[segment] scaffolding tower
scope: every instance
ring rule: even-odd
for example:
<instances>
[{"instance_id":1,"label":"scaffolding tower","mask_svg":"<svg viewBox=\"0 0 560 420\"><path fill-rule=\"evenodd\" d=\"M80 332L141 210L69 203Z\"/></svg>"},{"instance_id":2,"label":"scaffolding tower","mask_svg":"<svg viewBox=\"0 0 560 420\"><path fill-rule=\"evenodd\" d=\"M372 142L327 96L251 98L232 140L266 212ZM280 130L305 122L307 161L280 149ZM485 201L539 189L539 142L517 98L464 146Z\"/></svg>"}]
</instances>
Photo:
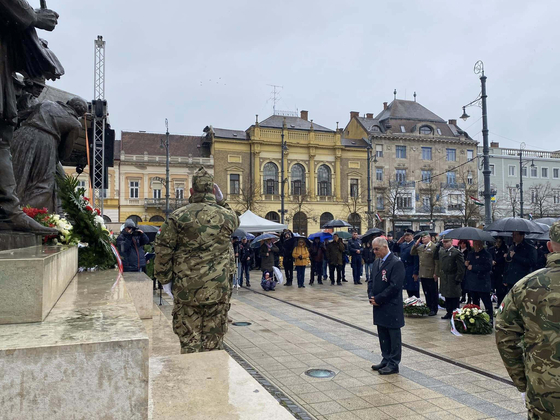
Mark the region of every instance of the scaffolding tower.
<instances>
[{"instance_id":1,"label":"scaffolding tower","mask_svg":"<svg viewBox=\"0 0 560 420\"><path fill-rule=\"evenodd\" d=\"M98 36L94 43L94 98L92 102L93 125L92 126L93 141L92 146L92 166L90 169L92 172L92 206L100 209L102 215L104 214L104 210L103 206L107 184L106 186L105 161L105 131L107 120L107 103L105 99L105 42L102 36Z\"/></svg>"}]
</instances>

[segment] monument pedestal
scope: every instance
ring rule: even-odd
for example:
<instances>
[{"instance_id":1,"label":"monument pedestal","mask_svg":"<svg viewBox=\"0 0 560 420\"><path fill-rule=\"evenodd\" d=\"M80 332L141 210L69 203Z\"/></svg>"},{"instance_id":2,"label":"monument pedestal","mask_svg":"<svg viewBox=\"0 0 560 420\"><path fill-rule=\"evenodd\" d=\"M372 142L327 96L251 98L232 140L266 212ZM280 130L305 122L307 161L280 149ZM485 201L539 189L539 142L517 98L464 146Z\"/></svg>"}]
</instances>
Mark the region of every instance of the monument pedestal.
<instances>
[{"instance_id":1,"label":"monument pedestal","mask_svg":"<svg viewBox=\"0 0 560 420\"><path fill-rule=\"evenodd\" d=\"M40 246L42 243L42 236L30 233L14 232L0 232L0 251L16 249L36 246Z\"/></svg>"},{"instance_id":2,"label":"monument pedestal","mask_svg":"<svg viewBox=\"0 0 560 420\"><path fill-rule=\"evenodd\" d=\"M5 420L36 419L66 420L70 418L83 419L148 419L149 341L143 324L121 277L113 270L78 273L43 322L23 324L0 325L0 388L2 392L2 413L0 417Z\"/></svg>"},{"instance_id":3,"label":"monument pedestal","mask_svg":"<svg viewBox=\"0 0 560 420\"><path fill-rule=\"evenodd\" d=\"M43 321L56 303L78 271L78 248L74 246L41 246L37 247L15 249L0 252L0 324L10 324L36 322Z\"/></svg>"}]
</instances>

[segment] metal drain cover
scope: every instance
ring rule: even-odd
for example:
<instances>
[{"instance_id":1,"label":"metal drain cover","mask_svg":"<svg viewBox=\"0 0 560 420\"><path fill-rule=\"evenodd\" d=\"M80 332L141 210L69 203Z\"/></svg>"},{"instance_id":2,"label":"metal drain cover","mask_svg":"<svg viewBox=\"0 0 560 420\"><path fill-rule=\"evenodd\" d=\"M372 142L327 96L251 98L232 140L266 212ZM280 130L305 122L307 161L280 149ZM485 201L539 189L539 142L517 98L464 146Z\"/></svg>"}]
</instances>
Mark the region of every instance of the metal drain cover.
<instances>
[{"instance_id":1,"label":"metal drain cover","mask_svg":"<svg viewBox=\"0 0 560 420\"><path fill-rule=\"evenodd\" d=\"M304 373L308 376L316 378L331 378L335 376L336 375L333 371L325 369L309 369Z\"/></svg>"},{"instance_id":2,"label":"metal drain cover","mask_svg":"<svg viewBox=\"0 0 560 420\"><path fill-rule=\"evenodd\" d=\"M249 322L233 322L232 325L237 326L248 326L253 325Z\"/></svg>"}]
</instances>

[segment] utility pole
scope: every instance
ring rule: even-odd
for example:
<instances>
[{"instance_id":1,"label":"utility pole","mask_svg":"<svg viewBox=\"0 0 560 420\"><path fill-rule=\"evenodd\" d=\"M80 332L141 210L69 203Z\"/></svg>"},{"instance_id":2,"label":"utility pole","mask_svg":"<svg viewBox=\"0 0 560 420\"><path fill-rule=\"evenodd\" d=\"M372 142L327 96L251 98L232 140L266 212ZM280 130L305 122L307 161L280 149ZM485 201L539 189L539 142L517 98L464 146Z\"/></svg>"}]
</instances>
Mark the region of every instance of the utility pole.
<instances>
[{"instance_id":1,"label":"utility pole","mask_svg":"<svg viewBox=\"0 0 560 420\"><path fill-rule=\"evenodd\" d=\"M165 121L166 129L166 197L165 195L166 201L166 207L165 211L166 221L168 220L169 214L169 198L170 196L169 191L170 179L169 162L170 158L169 153L169 135L168 124L168 120L166 117Z\"/></svg>"},{"instance_id":2,"label":"utility pole","mask_svg":"<svg viewBox=\"0 0 560 420\"><path fill-rule=\"evenodd\" d=\"M286 120L284 117L282 126L281 137L281 184L280 188L281 204L281 223L284 224L284 217L285 213L284 206L284 202L285 198L284 193L284 179L285 175L284 170L284 155L286 147L284 136L285 137L284 132L286 128Z\"/></svg>"},{"instance_id":3,"label":"utility pole","mask_svg":"<svg viewBox=\"0 0 560 420\"><path fill-rule=\"evenodd\" d=\"M371 160L372 144L370 139L363 138L367 145L367 194L368 216L368 230L373 227L372 213L371 198Z\"/></svg>"}]
</instances>

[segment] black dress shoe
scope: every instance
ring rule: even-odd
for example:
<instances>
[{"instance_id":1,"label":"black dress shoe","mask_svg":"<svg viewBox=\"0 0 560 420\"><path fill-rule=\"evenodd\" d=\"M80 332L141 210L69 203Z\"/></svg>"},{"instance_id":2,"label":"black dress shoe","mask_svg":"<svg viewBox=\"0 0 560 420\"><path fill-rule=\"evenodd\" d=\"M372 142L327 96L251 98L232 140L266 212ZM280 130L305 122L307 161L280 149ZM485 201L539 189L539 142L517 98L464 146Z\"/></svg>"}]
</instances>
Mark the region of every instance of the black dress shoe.
<instances>
[{"instance_id":1,"label":"black dress shoe","mask_svg":"<svg viewBox=\"0 0 560 420\"><path fill-rule=\"evenodd\" d=\"M247 289L248 288L252 287L251 286L251 285L248 281L246 284Z\"/></svg>"},{"instance_id":2,"label":"black dress shoe","mask_svg":"<svg viewBox=\"0 0 560 420\"><path fill-rule=\"evenodd\" d=\"M349 282L345 279L343 279L342 282Z\"/></svg>"},{"instance_id":3,"label":"black dress shoe","mask_svg":"<svg viewBox=\"0 0 560 420\"><path fill-rule=\"evenodd\" d=\"M292 283L287 283L285 284L283 285L285 286L292 286Z\"/></svg>"},{"instance_id":4,"label":"black dress shoe","mask_svg":"<svg viewBox=\"0 0 560 420\"><path fill-rule=\"evenodd\" d=\"M331 281L331 285L334 285L336 283L333 281Z\"/></svg>"},{"instance_id":5,"label":"black dress shoe","mask_svg":"<svg viewBox=\"0 0 560 420\"><path fill-rule=\"evenodd\" d=\"M446 314L445 316L441 317L441 319L446 319L444 320L451 319L452 315L450 314Z\"/></svg>"},{"instance_id":6,"label":"black dress shoe","mask_svg":"<svg viewBox=\"0 0 560 420\"><path fill-rule=\"evenodd\" d=\"M385 368L387 365L383 363L379 363L381 364L373 365L372 364L371 369L375 371L379 371L381 369Z\"/></svg>"},{"instance_id":7,"label":"black dress shoe","mask_svg":"<svg viewBox=\"0 0 560 420\"><path fill-rule=\"evenodd\" d=\"M363 283L359 281L354 284L363 284Z\"/></svg>"},{"instance_id":8,"label":"black dress shoe","mask_svg":"<svg viewBox=\"0 0 560 420\"><path fill-rule=\"evenodd\" d=\"M337 285L340 286L343 284L341 282L337 282Z\"/></svg>"},{"instance_id":9,"label":"black dress shoe","mask_svg":"<svg viewBox=\"0 0 560 420\"><path fill-rule=\"evenodd\" d=\"M391 368L387 366L383 368L378 370L378 373L381 375L399 374L399 369L397 368Z\"/></svg>"},{"instance_id":10,"label":"black dress shoe","mask_svg":"<svg viewBox=\"0 0 560 420\"><path fill-rule=\"evenodd\" d=\"M433 311L432 311L427 315L429 316L433 316L437 315L437 312Z\"/></svg>"},{"instance_id":11,"label":"black dress shoe","mask_svg":"<svg viewBox=\"0 0 560 420\"><path fill-rule=\"evenodd\" d=\"M322 285L324 283L321 281L317 281L319 282L317 283Z\"/></svg>"}]
</instances>

